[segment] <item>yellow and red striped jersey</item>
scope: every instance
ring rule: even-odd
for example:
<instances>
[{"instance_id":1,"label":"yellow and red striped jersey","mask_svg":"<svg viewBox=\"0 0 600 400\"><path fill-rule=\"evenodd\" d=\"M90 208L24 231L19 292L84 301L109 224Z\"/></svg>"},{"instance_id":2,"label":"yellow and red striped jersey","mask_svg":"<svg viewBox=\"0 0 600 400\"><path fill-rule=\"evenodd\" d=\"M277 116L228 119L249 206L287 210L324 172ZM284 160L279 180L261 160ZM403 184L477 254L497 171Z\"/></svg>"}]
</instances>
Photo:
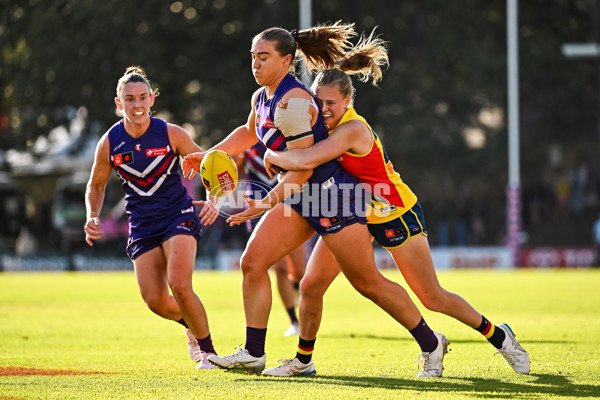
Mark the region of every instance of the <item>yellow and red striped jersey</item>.
<instances>
[{"instance_id":1,"label":"yellow and red striped jersey","mask_svg":"<svg viewBox=\"0 0 600 400\"><path fill-rule=\"evenodd\" d=\"M366 188L371 195L367 219L369 223L384 223L399 217L415 205L417 201L417 197L401 179L399 173L395 171L379 138L363 117L357 114L354 108L350 107L345 113L337 126L351 120L358 120L365 124L373 136L373 140L370 151L364 154L355 154L348 151L339 156L338 160L344 170L357 178L361 183L366 184Z\"/></svg>"}]
</instances>

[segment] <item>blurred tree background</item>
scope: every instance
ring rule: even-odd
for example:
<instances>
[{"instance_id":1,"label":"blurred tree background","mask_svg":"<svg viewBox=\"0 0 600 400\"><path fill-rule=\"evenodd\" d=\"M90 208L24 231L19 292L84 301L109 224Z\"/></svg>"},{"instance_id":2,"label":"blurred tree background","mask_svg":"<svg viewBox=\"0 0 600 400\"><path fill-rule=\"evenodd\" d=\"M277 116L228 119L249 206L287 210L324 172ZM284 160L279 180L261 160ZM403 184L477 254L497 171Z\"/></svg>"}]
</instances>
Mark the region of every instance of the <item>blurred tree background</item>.
<instances>
[{"instance_id":1,"label":"blurred tree background","mask_svg":"<svg viewBox=\"0 0 600 400\"><path fill-rule=\"evenodd\" d=\"M0 149L33 153L35 143L57 126L66 125L78 115L84 115L83 137L97 138L116 121L114 101L116 82L128 65L141 65L161 92L154 107L158 115L185 126L203 148L216 143L248 118L250 95L258 88L251 75L249 50L253 35L268 27L298 28L298 2L287 0L238 1L228 0L147 0L143 2L110 0L0 0ZM390 65L379 88L354 81L357 91L356 108L379 133L397 170L418 195L425 211L433 244L501 244L505 234L505 194L507 179L506 1L498 0L381 1L330 0L312 2L313 24L338 21L355 22L358 32L376 30L389 43ZM599 0L532 0L519 3L521 169L523 185L523 217L529 244L590 244L591 217L598 214L599 179L597 162L600 137L600 59L568 59L560 53L563 42L600 42ZM567 206L562 205L561 190L568 191Z\"/></svg>"}]
</instances>

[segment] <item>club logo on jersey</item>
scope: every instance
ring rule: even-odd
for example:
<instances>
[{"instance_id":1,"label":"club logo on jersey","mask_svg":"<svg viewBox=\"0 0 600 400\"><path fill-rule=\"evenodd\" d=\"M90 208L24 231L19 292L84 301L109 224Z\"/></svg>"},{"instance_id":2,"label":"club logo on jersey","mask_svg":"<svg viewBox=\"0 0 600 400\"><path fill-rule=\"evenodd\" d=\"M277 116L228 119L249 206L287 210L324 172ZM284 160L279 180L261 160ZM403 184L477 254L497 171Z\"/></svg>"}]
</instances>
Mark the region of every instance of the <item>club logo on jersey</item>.
<instances>
[{"instance_id":1,"label":"club logo on jersey","mask_svg":"<svg viewBox=\"0 0 600 400\"><path fill-rule=\"evenodd\" d=\"M141 151L141 146L140 144L136 144L135 146L135 150L137 151Z\"/></svg>"},{"instance_id":2,"label":"club logo on jersey","mask_svg":"<svg viewBox=\"0 0 600 400\"><path fill-rule=\"evenodd\" d=\"M148 149L145 151L146 155L146 157L153 157L165 155L168 153L168 148L166 147L161 147L163 148L158 148Z\"/></svg>"},{"instance_id":3,"label":"club logo on jersey","mask_svg":"<svg viewBox=\"0 0 600 400\"><path fill-rule=\"evenodd\" d=\"M333 218L320 218L320 222L321 226L326 228L336 224L340 222L339 218L335 217L331 217Z\"/></svg>"},{"instance_id":4,"label":"club logo on jersey","mask_svg":"<svg viewBox=\"0 0 600 400\"><path fill-rule=\"evenodd\" d=\"M264 123L263 126L265 128L271 129L274 128L276 129L277 128L274 123L273 121L268 118L266 118Z\"/></svg>"},{"instance_id":5,"label":"club logo on jersey","mask_svg":"<svg viewBox=\"0 0 600 400\"><path fill-rule=\"evenodd\" d=\"M120 165L129 164L133 162L133 153L131 152L128 152L124 153L118 154L113 157L113 161L115 165Z\"/></svg>"}]
</instances>

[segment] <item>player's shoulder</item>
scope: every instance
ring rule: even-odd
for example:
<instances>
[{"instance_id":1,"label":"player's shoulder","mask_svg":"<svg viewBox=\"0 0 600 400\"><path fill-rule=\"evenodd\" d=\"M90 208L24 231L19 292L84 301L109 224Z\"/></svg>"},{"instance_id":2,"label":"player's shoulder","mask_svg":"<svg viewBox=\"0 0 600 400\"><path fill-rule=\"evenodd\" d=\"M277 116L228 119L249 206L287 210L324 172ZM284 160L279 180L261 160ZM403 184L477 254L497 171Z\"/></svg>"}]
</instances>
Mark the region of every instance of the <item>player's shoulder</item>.
<instances>
[{"instance_id":1,"label":"player's shoulder","mask_svg":"<svg viewBox=\"0 0 600 400\"><path fill-rule=\"evenodd\" d=\"M167 131L168 139L172 147L173 151L181 154L184 148L189 147L190 143L194 144L189 133L182 127L176 124L171 123L167 123ZM188 148L188 152L184 152L184 156L190 152Z\"/></svg>"},{"instance_id":2,"label":"player's shoulder","mask_svg":"<svg viewBox=\"0 0 600 400\"><path fill-rule=\"evenodd\" d=\"M312 98L311 94L304 89L300 87L294 87L289 90L281 97L281 101L283 102L287 102L290 98L302 98L312 100Z\"/></svg>"},{"instance_id":3,"label":"player's shoulder","mask_svg":"<svg viewBox=\"0 0 600 400\"><path fill-rule=\"evenodd\" d=\"M360 120L356 119L352 119L343 122L335 128L334 132L347 132L368 134L370 137L370 130L367 124Z\"/></svg>"},{"instance_id":4,"label":"player's shoulder","mask_svg":"<svg viewBox=\"0 0 600 400\"><path fill-rule=\"evenodd\" d=\"M183 134L187 135L187 131L185 129L178 125L173 123L166 122L166 126L168 134L171 135L179 135Z\"/></svg>"},{"instance_id":5,"label":"player's shoulder","mask_svg":"<svg viewBox=\"0 0 600 400\"><path fill-rule=\"evenodd\" d=\"M255 106L262 91L263 93L264 89L265 88L259 88L252 94L251 101L251 105L253 109Z\"/></svg>"}]
</instances>

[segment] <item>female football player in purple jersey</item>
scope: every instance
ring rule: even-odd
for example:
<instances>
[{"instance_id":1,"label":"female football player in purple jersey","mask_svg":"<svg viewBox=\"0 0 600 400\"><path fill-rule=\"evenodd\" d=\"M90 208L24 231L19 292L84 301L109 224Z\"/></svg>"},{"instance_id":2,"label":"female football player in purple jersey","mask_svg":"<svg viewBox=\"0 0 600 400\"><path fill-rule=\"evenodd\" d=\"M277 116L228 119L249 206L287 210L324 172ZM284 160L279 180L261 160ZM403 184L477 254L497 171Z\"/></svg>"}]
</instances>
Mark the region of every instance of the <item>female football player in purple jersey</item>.
<instances>
[{"instance_id":1,"label":"female football player in purple jersey","mask_svg":"<svg viewBox=\"0 0 600 400\"><path fill-rule=\"evenodd\" d=\"M185 130L178 126L150 116L157 92L153 90L141 67L129 67L118 81L115 100L116 105L123 118L104 134L97 145L94 162L85 195L87 221L84 226L87 243L93 247L93 241L102 238L101 222L99 218L104 199L105 189L112 170L117 173L125 193L126 209L129 219L129 237L127 252L132 261L142 297L152 312L164 318L178 322L186 328L190 356L197 362L197 369L215 368L206 359L207 355L215 353L210 334L206 310L192 288L192 277L198 241L201 236L201 224L211 224L217 218L216 210L208 203L198 215L182 183L179 171L179 157L201 150Z\"/></svg>"},{"instance_id":2,"label":"female football player in purple jersey","mask_svg":"<svg viewBox=\"0 0 600 400\"><path fill-rule=\"evenodd\" d=\"M240 261L243 277L242 285L246 327L246 339L244 347L234 354L222 357L208 356L210 362L224 369L242 369L260 374L265 367L266 357L264 349L268 321L272 300L268 268L317 232L334 256L342 271L357 291L374 302L413 334L421 346L431 350L446 346L426 324L416 306L402 287L384 277L376 268L371 241L363 211L364 201L355 201L360 194L355 192L357 180L343 171L334 159L307 171L288 171L263 200L247 199L249 206L247 210L228 219L229 224L238 224L255 217L265 214L253 232ZM318 107L312 95L291 73L297 51L303 55L309 68L317 69L330 68L352 52L351 38L355 35L354 25L337 23L291 32L281 28L270 28L253 37L251 51L253 76L261 87L252 95L251 110L247 121L214 147L235 156L253 145L259 140L270 149L281 150L306 147L326 139L328 134ZM190 177L198 170L204 153L194 153L186 157L183 163L184 175ZM300 341L299 351L309 355L312 351L314 340ZM315 374L314 365L310 363L299 366L303 375ZM311 203L315 198L318 204Z\"/></svg>"},{"instance_id":3,"label":"female football player in purple jersey","mask_svg":"<svg viewBox=\"0 0 600 400\"><path fill-rule=\"evenodd\" d=\"M285 257L277 262L272 267L275 273L277 286L279 294L290 320L290 325L283 336L290 336L299 335L299 323L296 311L296 298L299 293L299 284L305 272L307 250L304 243ZM244 171L244 178L247 182L247 193L253 198L264 198L277 183L277 178L272 178L265 169L263 159L266 147L259 142L235 158L239 170ZM260 219L251 219L246 221L246 226L248 233L252 232L258 223Z\"/></svg>"}]
</instances>

